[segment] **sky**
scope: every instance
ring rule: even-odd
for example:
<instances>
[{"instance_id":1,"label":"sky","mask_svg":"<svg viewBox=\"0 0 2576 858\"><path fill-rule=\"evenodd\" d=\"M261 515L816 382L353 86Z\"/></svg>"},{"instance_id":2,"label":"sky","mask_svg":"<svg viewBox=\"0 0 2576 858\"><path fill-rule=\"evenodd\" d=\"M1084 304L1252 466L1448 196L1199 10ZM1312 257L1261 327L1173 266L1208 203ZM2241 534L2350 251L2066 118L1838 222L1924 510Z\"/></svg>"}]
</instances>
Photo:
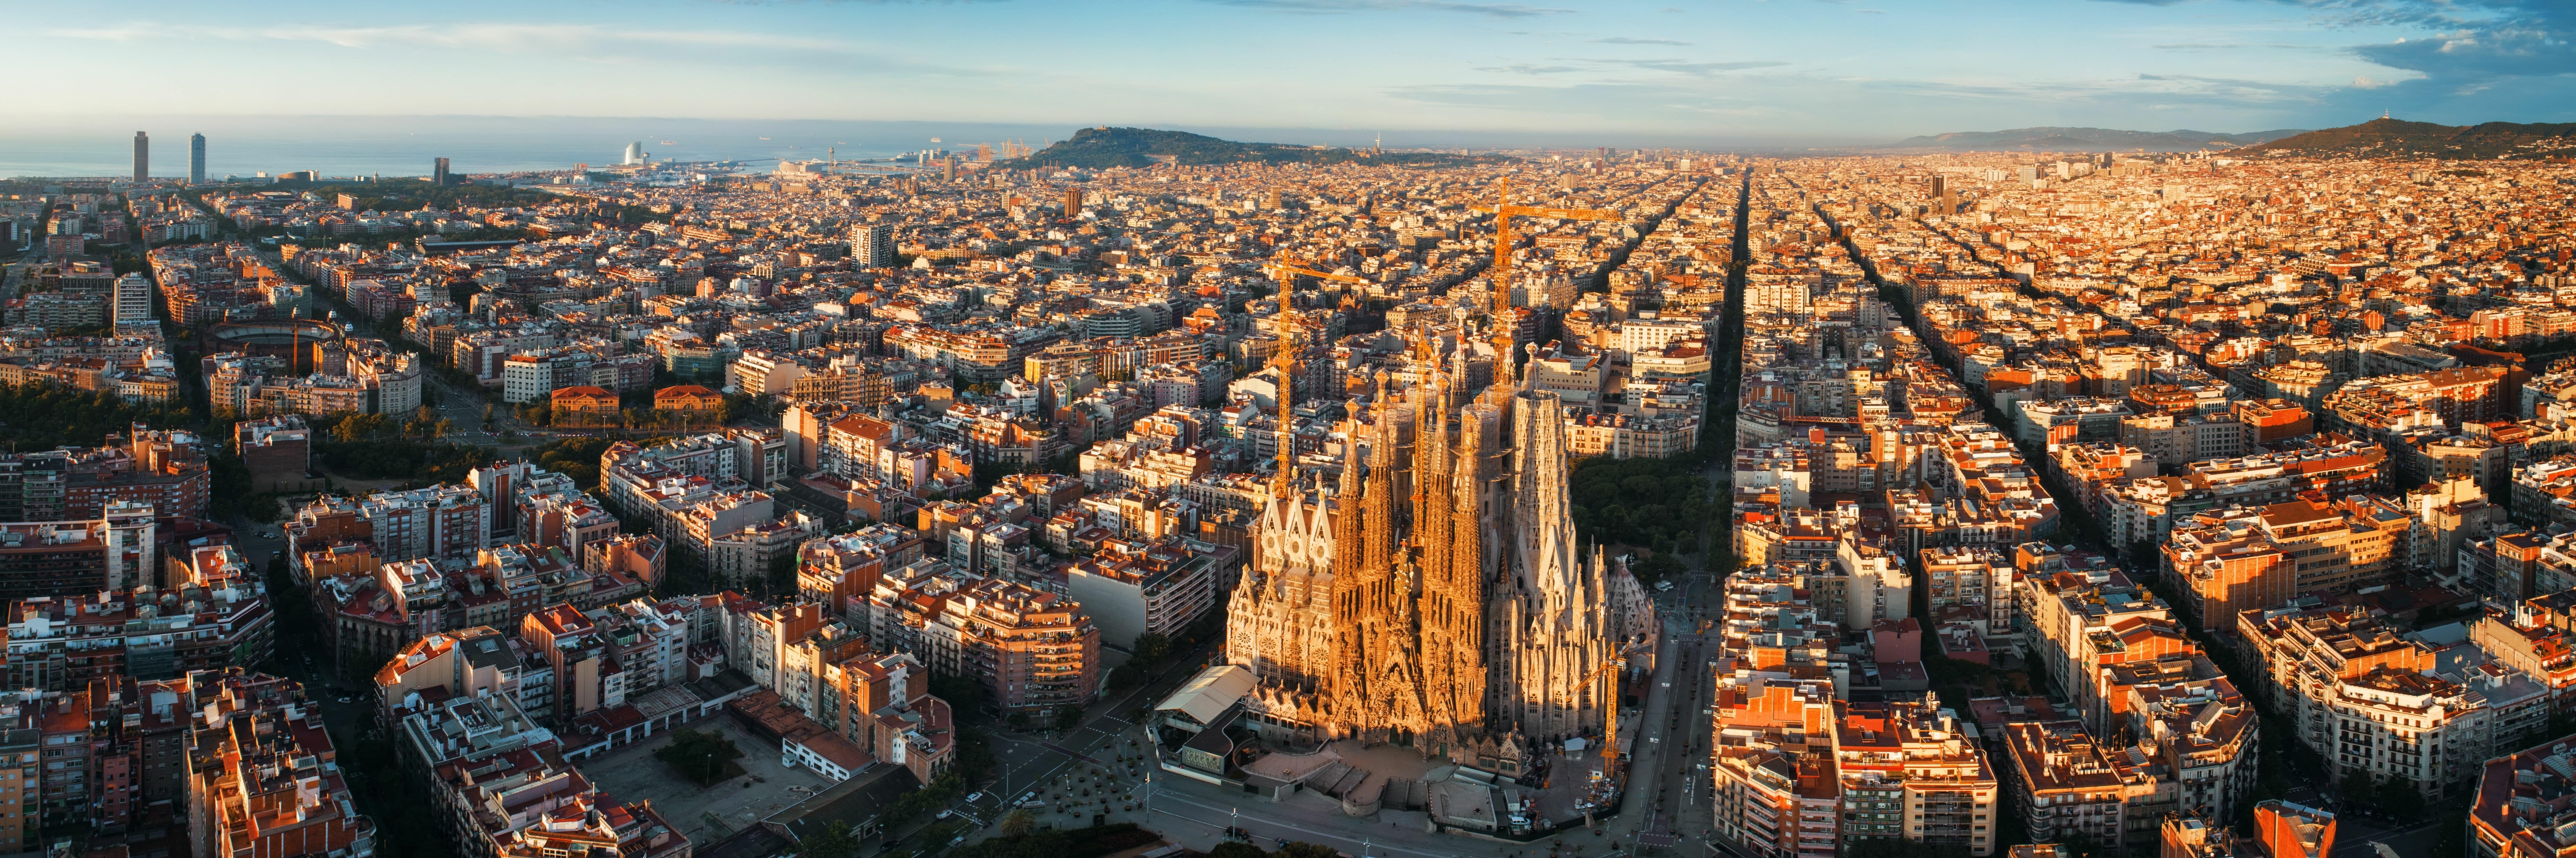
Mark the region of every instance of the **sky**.
<instances>
[{"instance_id":1,"label":"sky","mask_svg":"<svg viewBox=\"0 0 2576 858\"><path fill-rule=\"evenodd\" d=\"M2224 132L2345 126L2381 115L2443 123L2576 121L2576 0L1654 0L1634 3L1569 0L1003 0L999 2L715 2L680 0L358 3L301 0L84 3L2 1L16 68L78 70L77 79L13 90L0 137L197 122L240 127L280 116L352 128L399 117L620 117L988 123L1062 128L1101 125L1223 130L1241 139L1349 143L1384 134L1387 145L1852 145L1934 133L2049 125Z\"/></svg>"}]
</instances>

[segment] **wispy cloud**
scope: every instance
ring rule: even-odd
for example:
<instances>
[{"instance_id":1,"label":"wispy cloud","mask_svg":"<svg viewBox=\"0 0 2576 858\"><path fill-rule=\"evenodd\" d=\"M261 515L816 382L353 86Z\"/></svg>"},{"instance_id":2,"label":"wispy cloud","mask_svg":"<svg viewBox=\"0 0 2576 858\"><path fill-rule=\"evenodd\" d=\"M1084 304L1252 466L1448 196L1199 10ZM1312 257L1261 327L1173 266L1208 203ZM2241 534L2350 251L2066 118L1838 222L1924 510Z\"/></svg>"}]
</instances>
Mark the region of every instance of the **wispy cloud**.
<instances>
[{"instance_id":1,"label":"wispy cloud","mask_svg":"<svg viewBox=\"0 0 2576 858\"><path fill-rule=\"evenodd\" d=\"M1598 44L1636 45L1690 46L1692 42L1670 39L1618 37L1590 39L1590 42Z\"/></svg>"},{"instance_id":2,"label":"wispy cloud","mask_svg":"<svg viewBox=\"0 0 2576 858\"><path fill-rule=\"evenodd\" d=\"M1645 70L1682 74L1705 75L1722 72L1788 66L1789 62L1777 61L1689 62L1677 60L1613 60L1609 62L1621 63Z\"/></svg>"},{"instance_id":3,"label":"wispy cloud","mask_svg":"<svg viewBox=\"0 0 2576 858\"><path fill-rule=\"evenodd\" d=\"M449 24L367 26L291 25L264 27L177 27L147 24L49 30L45 34L59 38L124 42L197 41L317 45L362 52L421 50L443 53L470 53L514 57L544 57L612 65L648 63L716 64L734 67L772 66L818 69L835 76L887 73L982 77L999 71L894 56L863 44L834 38L724 29L654 29L592 24L462 22Z\"/></svg>"},{"instance_id":4,"label":"wispy cloud","mask_svg":"<svg viewBox=\"0 0 2576 858\"><path fill-rule=\"evenodd\" d=\"M666 47L746 47L806 51L859 50L856 44L838 40L756 32L713 30L647 30L588 24L463 23L436 25L355 26L299 25L256 28L223 27L177 28L143 24L114 27L47 30L47 35L61 38L127 41L167 38L208 38L232 41L276 41L322 43L350 49L413 47L478 49L507 51L549 49L558 51L621 44Z\"/></svg>"},{"instance_id":5,"label":"wispy cloud","mask_svg":"<svg viewBox=\"0 0 2576 858\"><path fill-rule=\"evenodd\" d=\"M2149 45L2150 49L2188 52L2222 50L2266 49L2285 50L2313 49L2315 46L2286 43L2166 43Z\"/></svg>"},{"instance_id":6,"label":"wispy cloud","mask_svg":"<svg viewBox=\"0 0 2576 858\"><path fill-rule=\"evenodd\" d=\"M1448 0L1206 0L1216 4L1306 14L1340 14L1358 12L1397 11L1427 11L1457 13L1497 18L1521 18L1571 13L1576 10L1515 4L1456 2Z\"/></svg>"},{"instance_id":7,"label":"wispy cloud","mask_svg":"<svg viewBox=\"0 0 2576 858\"><path fill-rule=\"evenodd\" d=\"M1514 64L1505 66L1479 67L1477 71L1535 75L1554 74L1579 71L1583 71L1586 67L1565 65Z\"/></svg>"}]
</instances>

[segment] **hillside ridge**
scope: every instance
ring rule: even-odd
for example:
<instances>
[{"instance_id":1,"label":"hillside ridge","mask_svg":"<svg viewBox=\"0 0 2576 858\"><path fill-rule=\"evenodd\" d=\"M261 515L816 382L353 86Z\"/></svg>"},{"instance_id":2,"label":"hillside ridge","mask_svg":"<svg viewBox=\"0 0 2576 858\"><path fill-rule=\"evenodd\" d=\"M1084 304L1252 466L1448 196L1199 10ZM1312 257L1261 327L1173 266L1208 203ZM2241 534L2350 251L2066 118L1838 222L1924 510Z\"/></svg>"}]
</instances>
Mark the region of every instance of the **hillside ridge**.
<instances>
[{"instance_id":1,"label":"hillside ridge","mask_svg":"<svg viewBox=\"0 0 2576 858\"><path fill-rule=\"evenodd\" d=\"M1070 137L1026 157L1002 164L1006 167L1021 168L1054 166L1095 169L1148 167L1164 159L1182 165L1217 165L1249 162L1271 164L1325 164L1362 163L1419 166L1447 166L1515 160L1502 156L1477 156L1429 152L1370 152L1347 148L1268 143L1237 142L1189 132L1153 129L1098 126L1078 130Z\"/></svg>"},{"instance_id":2,"label":"hillside ridge","mask_svg":"<svg viewBox=\"0 0 2576 858\"><path fill-rule=\"evenodd\" d=\"M2466 126L2452 126L2382 117L2354 125L2313 131L2245 147L2244 152L2344 153L2358 155L2476 159L2559 156L2576 150L2576 123L2530 123L2490 122Z\"/></svg>"}]
</instances>

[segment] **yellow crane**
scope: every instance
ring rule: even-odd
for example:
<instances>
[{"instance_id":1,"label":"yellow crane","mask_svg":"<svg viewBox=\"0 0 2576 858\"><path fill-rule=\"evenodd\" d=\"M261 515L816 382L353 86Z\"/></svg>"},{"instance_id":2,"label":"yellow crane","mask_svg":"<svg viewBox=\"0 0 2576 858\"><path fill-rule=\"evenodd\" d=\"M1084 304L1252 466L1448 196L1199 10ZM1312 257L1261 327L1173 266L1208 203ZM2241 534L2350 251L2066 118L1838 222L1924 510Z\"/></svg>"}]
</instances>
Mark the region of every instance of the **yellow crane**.
<instances>
[{"instance_id":1,"label":"yellow crane","mask_svg":"<svg viewBox=\"0 0 2576 858\"><path fill-rule=\"evenodd\" d=\"M1358 276L1327 272L1315 269L1298 260L1282 258L1276 258L1264 265L1265 274L1275 279L1283 280L1295 276L1306 276L1329 281L1356 284L1365 284L1371 282Z\"/></svg>"},{"instance_id":2,"label":"yellow crane","mask_svg":"<svg viewBox=\"0 0 2576 858\"><path fill-rule=\"evenodd\" d=\"M1509 203L1508 179L1497 180L1498 204L1493 209L1476 208L1496 215L1495 257L1488 273L1493 287L1493 315L1496 326L1495 340L1499 357L1509 369L1511 345L1509 274L1513 247L1512 218L1522 216L1580 220L1621 220L1625 216L1614 210L1562 208L1514 205Z\"/></svg>"},{"instance_id":3,"label":"yellow crane","mask_svg":"<svg viewBox=\"0 0 2576 858\"><path fill-rule=\"evenodd\" d=\"M1474 210L1496 214L1496 238L1495 257L1491 272L1499 288L1505 289L1514 241L1512 235L1512 218L1522 216L1595 221L1624 219L1624 215L1616 210L1544 207L1509 204L1508 180L1497 180L1498 205L1490 209L1478 207Z\"/></svg>"},{"instance_id":4,"label":"yellow crane","mask_svg":"<svg viewBox=\"0 0 2576 858\"><path fill-rule=\"evenodd\" d=\"M1617 741L1619 688L1615 671L1622 668L1633 649L1615 654L1608 662L1597 668L1584 680L1585 684L1607 677L1607 685L1605 697L1605 731L1601 756L1604 760L1604 774L1609 776L1615 768L1618 756L1618 746Z\"/></svg>"}]
</instances>

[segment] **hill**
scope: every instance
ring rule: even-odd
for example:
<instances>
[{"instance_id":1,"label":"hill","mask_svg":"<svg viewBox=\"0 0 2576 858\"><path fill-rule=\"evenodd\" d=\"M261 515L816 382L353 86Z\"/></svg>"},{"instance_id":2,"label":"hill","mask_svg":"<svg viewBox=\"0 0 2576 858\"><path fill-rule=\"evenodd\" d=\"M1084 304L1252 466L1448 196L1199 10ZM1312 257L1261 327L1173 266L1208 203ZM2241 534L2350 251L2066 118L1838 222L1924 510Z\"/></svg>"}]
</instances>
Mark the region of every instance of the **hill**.
<instances>
[{"instance_id":1,"label":"hill","mask_svg":"<svg viewBox=\"0 0 2576 858\"><path fill-rule=\"evenodd\" d=\"M2498 157L2543 157L2567 154L2568 149L2576 149L2576 123L2525 123L2491 122L2468 126L2453 126L2382 118L2351 126L2313 131L2248 147L2243 151L2282 151L2309 154L2340 153L2389 157L2433 157L2455 159L2490 159Z\"/></svg>"},{"instance_id":2,"label":"hill","mask_svg":"<svg viewBox=\"0 0 2576 858\"><path fill-rule=\"evenodd\" d=\"M1885 150L1993 151L2000 150L2060 151L2146 151L2165 152L2231 148L2270 141L2302 133L2297 128L2234 134L2181 130L2155 132L2079 127L2033 127L1989 132L1959 132L1913 137L1875 148Z\"/></svg>"},{"instance_id":3,"label":"hill","mask_svg":"<svg viewBox=\"0 0 2576 858\"><path fill-rule=\"evenodd\" d=\"M1001 163L1004 168L1026 168L1048 164L1089 169L1151 166L1159 156L1185 166L1245 163L1285 164L1289 163L1322 164L1358 163L1445 166L1515 160L1502 156L1474 156L1421 152L1384 152L1373 155L1352 149L1229 141L1189 132L1104 126L1077 130L1074 135L1027 157Z\"/></svg>"}]
</instances>

